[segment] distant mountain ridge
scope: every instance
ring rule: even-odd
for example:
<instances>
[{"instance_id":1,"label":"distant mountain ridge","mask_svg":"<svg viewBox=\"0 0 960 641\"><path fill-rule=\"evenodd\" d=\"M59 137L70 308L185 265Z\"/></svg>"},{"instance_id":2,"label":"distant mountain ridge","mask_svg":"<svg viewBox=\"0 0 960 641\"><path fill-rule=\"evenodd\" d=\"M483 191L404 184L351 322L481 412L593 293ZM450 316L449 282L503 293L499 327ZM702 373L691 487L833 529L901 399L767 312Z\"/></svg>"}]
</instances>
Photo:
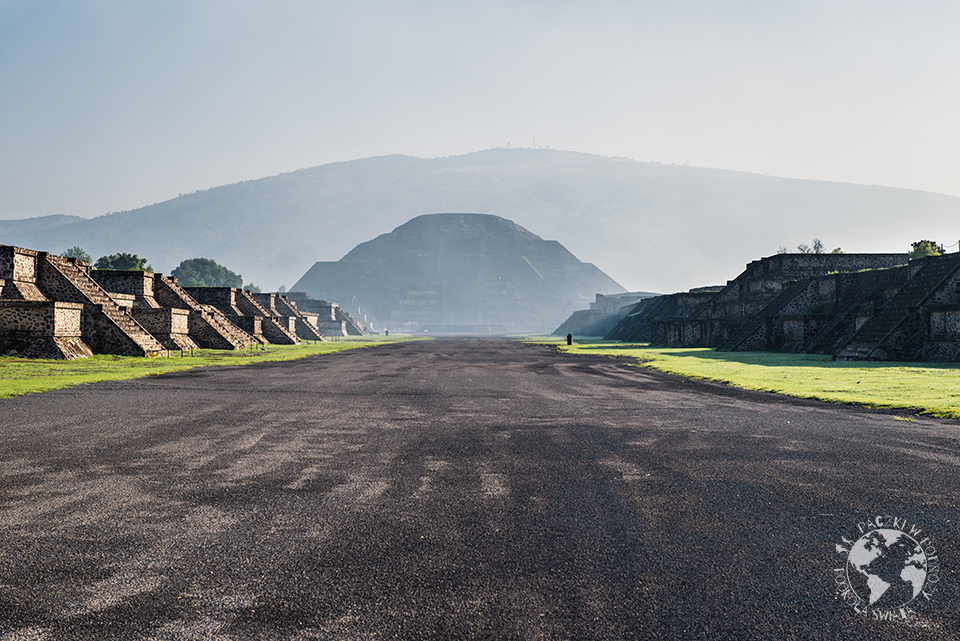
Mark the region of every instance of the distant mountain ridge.
<instances>
[{"instance_id":1,"label":"distant mountain ridge","mask_svg":"<svg viewBox=\"0 0 960 641\"><path fill-rule=\"evenodd\" d=\"M959 234L954 221L960 219L960 198L909 190L772 177L722 170L675 166L546 149L493 149L449 158L423 159L397 155L340 162L205 190L134 210L85 219L66 215L0 222L0 242L60 253L77 244L95 257L124 251L147 257L158 271L168 272L185 258L209 257L268 289L291 284L317 261L336 261L354 247L421 214L456 211L495 214L557 241L582 260L593 263L630 290L673 291L724 281L751 260L819 237L828 247L861 252L907 251L910 242L926 237L951 245Z\"/></svg>"}]
</instances>

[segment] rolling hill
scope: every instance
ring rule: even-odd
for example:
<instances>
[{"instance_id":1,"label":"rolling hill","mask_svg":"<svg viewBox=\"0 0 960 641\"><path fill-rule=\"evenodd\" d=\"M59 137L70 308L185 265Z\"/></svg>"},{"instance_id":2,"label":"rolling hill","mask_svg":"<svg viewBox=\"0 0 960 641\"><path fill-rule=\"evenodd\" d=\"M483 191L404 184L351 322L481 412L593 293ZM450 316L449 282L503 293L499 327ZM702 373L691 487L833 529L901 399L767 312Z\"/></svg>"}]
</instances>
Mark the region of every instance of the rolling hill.
<instances>
[{"instance_id":1,"label":"rolling hill","mask_svg":"<svg viewBox=\"0 0 960 641\"><path fill-rule=\"evenodd\" d=\"M723 170L667 165L546 149L493 149L454 157L427 159L396 155L334 163L265 178L212 188L134 210L85 219L62 215L0 222L0 243L58 252L78 244L94 257L124 251L147 257L158 271L168 272L185 258L208 256L267 289L289 286L317 261L336 261L356 245L384 233L421 214L448 212L487 213L507 218L545 238L555 239L580 259L594 264L628 289L668 292L722 282L740 272L748 261L818 237L828 246L856 252L895 252L908 250L910 242L924 237L951 245L960 234L960 198L912 190L782 178Z\"/></svg>"}]
</instances>

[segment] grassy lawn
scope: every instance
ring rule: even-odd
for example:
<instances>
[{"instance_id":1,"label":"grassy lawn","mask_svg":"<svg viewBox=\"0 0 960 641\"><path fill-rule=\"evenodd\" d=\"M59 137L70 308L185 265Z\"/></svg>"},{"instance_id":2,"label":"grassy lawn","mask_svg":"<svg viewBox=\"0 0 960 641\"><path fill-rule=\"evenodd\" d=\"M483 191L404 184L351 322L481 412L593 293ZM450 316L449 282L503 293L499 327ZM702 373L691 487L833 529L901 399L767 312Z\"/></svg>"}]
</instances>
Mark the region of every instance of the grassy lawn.
<instances>
[{"instance_id":1,"label":"grassy lawn","mask_svg":"<svg viewBox=\"0 0 960 641\"><path fill-rule=\"evenodd\" d=\"M687 377L723 382L741 388L773 392L799 397L838 403L848 403L881 408L899 408L943 418L960 418L960 366L953 364L887 362L834 362L830 356L765 352L718 352L708 348L657 348L642 344L621 343L596 339L575 340L573 346L567 347L565 339L553 337L537 337L527 342L555 345L562 352L574 354L596 354L636 358L637 365Z\"/></svg>"},{"instance_id":2,"label":"grassy lawn","mask_svg":"<svg viewBox=\"0 0 960 641\"><path fill-rule=\"evenodd\" d=\"M268 345L263 349L230 351L224 350L195 350L193 354L176 352L165 358L151 358L98 355L91 358L70 361L29 359L0 357L0 398L107 380L121 380L179 371L205 366L244 365L258 362L292 360L309 356L410 340L423 340L422 337L392 335L388 337L380 336L346 337L325 342L297 345Z\"/></svg>"}]
</instances>

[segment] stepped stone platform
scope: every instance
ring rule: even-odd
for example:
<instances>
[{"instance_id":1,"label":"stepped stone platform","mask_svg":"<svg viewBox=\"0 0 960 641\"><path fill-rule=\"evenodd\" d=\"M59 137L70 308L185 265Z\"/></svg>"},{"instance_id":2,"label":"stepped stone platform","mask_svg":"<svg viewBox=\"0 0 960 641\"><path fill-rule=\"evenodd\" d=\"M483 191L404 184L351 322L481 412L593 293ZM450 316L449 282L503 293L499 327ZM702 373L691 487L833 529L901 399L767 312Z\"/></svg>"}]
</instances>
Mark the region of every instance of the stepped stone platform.
<instances>
[{"instance_id":1,"label":"stepped stone platform","mask_svg":"<svg viewBox=\"0 0 960 641\"><path fill-rule=\"evenodd\" d=\"M907 254L778 254L749 263L741 274L715 292L710 288L672 295L673 300L664 300L656 309L650 308L618 326L608 337L614 335L624 337L618 340L646 340L657 345L683 347L719 347L732 338L745 325L755 322L758 314L782 295L795 281L828 274L832 272L853 272L866 269L883 269L905 264L908 259Z\"/></svg>"},{"instance_id":2,"label":"stepped stone platform","mask_svg":"<svg viewBox=\"0 0 960 641\"><path fill-rule=\"evenodd\" d=\"M234 324L217 308L200 304L185 289L180 286L176 278L159 274L154 274L154 298L165 307L190 310L188 321L189 336L203 348L233 350L242 349L262 342L239 328Z\"/></svg>"},{"instance_id":3,"label":"stepped stone platform","mask_svg":"<svg viewBox=\"0 0 960 641\"><path fill-rule=\"evenodd\" d=\"M190 287L185 290L200 303L214 307L222 312L230 322L263 342L278 344L301 344L297 335L289 317L275 316L254 299L250 292L241 289L229 287Z\"/></svg>"},{"instance_id":4,"label":"stepped stone platform","mask_svg":"<svg viewBox=\"0 0 960 641\"><path fill-rule=\"evenodd\" d=\"M370 333L363 323L341 307L338 303L312 299L307 292L287 292L284 297L299 310L324 334L334 336L363 335Z\"/></svg>"},{"instance_id":5,"label":"stepped stone platform","mask_svg":"<svg viewBox=\"0 0 960 641\"><path fill-rule=\"evenodd\" d=\"M274 316L281 319L286 319L288 329L301 339L319 341L325 340L324 336L316 324L312 321L281 293L251 293L252 298Z\"/></svg>"},{"instance_id":6,"label":"stepped stone platform","mask_svg":"<svg viewBox=\"0 0 960 641\"><path fill-rule=\"evenodd\" d=\"M668 295L658 296L639 301L604 338L608 340L617 340L625 342L649 342L655 344L664 344L680 341L680 328L677 323L689 318L697 313L701 307L723 289L722 287L706 287Z\"/></svg>"},{"instance_id":7,"label":"stepped stone platform","mask_svg":"<svg viewBox=\"0 0 960 641\"><path fill-rule=\"evenodd\" d=\"M90 352L138 356L157 356L166 354L165 347L108 295L90 276L91 268L88 263L22 248L0 245L0 277L3 281L0 299L13 301L73 303L80 306L80 336L73 335L73 321L65 318L73 313L66 308L35 306L22 307L21 313L8 315L8 324L0 327L4 336L16 337L17 332L29 331L35 333L48 326L54 332L69 331L71 335L58 337L64 341L42 340L51 350L42 350L52 354L59 351L62 358L72 358L86 355ZM38 314L52 315L48 322L35 321L31 330L18 329L17 323L22 323L26 317ZM22 353L32 353L37 350L23 348ZM59 336L53 335L45 338L55 339ZM62 343L63 349L53 347Z\"/></svg>"},{"instance_id":8,"label":"stepped stone platform","mask_svg":"<svg viewBox=\"0 0 960 641\"><path fill-rule=\"evenodd\" d=\"M324 340L323 335L295 305L275 294L262 294L263 306L248 292L227 288L199 288L226 290L227 309L235 318L229 318L216 304L198 301L174 278L150 272L95 270L87 262L17 247L0 245L0 353L24 356L73 359L100 353L141 356L165 355L168 349L242 349L257 343L299 344L301 336L310 340ZM217 299L218 294L205 293Z\"/></svg>"},{"instance_id":9,"label":"stepped stone platform","mask_svg":"<svg viewBox=\"0 0 960 641\"><path fill-rule=\"evenodd\" d=\"M576 311L554 331L551 335L562 336L569 334L581 336L605 336L613 330L622 318L632 311L640 301L658 296L657 294L646 292L632 292L619 294L606 294L597 293L595 301L590 303L590 309Z\"/></svg>"},{"instance_id":10,"label":"stepped stone platform","mask_svg":"<svg viewBox=\"0 0 960 641\"><path fill-rule=\"evenodd\" d=\"M106 290L111 297L119 306L123 307L151 334L170 349L190 350L199 348L199 344L189 336L189 310L171 307L162 307L154 297L156 275L150 272L136 271L92 270L90 276Z\"/></svg>"},{"instance_id":11,"label":"stepped stone platform","mask_svg":"<svg viewBox=\"0 0 960 641\"><path fill-rule=\"evenodd\" d=\"M718 291L693 291L643 300L627 312L606 339L690 348L704 346L730 351L768 350L832 354L836 360L882 360L960 362L960 253L908 261L906 254L802 255L777 255L748 264L746 271Z\"/></svg>"},{"instance_id":12,"label":"stepped stone platform","mask_svg":"<svg viewBox=\"0 0 960 641\"><path fill-rule=\"evenodd\" d=\"M832 274L796 281L786 288L782 294L717 348L718 350L741 351L762 349L792 352L833 353L900 288L909 276L909 267L903 266L887 269Z\"/></svg>"},{"instance_id":13,"label":"stepped stone platform","mask_svg":"<svg viewBox=\"0 0 960 641\"><path fill-rule=\"evenodd\" d=\"M960 263L960 254L943 255L910 262L910 277L890 300L865 322L834 355L839 360L933 360L947 362L960 362Z\"/></svg>"},{"instance_id":14,"label":"stepped stone platform","mask_svg":"<svg viewBox=\"0 0 960 641\"><path fill-rule=\"evenodd\" d=\"M83 306L75 303L49 301L35 284L40 252L9 246L0 246L0 354L28 358L73 359L91 356L93 351L82 340L80 328Z\"/></svg>"},{"instance_id":15,"label":"stepped stone platform","mask_svg":"<svg viewBox=\"0 0 960 641\"><path fill-rule=\"evenodd\" d=\"M26 358L63 359L69 360L93 356L92 350L82 341L80 328L83 306L79 304L52 301L0 300L0 355L16 356Z\"/></svg>"},{"instance_id":16,"label":"stepped stone platform","mask_svg":"<svg viewBox=\"0 0 960 641\"><path fill-rule=\"evenodd\" d=\"M51 299L83 304L83 338L96 353L103 353L136 356L157 356L166 355L167 351L161 343L111 299L109 295L90 277L91 267L83 261L45 254L38 273L38 285Z\"/></svg>"}]
</instances>

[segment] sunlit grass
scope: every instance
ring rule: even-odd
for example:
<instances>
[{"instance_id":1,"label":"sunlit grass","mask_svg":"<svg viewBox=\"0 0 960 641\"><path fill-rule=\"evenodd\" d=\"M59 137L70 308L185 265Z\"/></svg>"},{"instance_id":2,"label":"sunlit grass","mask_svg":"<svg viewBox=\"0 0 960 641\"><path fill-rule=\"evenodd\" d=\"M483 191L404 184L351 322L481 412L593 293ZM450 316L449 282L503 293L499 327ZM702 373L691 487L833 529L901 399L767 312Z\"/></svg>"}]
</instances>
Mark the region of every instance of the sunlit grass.
<instances>
[{"instance_id":1,"label":"sunlit grass","mask_svg":"<svg viewBox=\"0 0 960 641\"><path fill-rule=\"evenodd\" d=\"M566 353L620 356L636 359L637 365L672 374L721 382L741 388L779 393L797 397L883 408L900 408L944 418L960 418L960 367L954 364L849 361L837 362L827 355L773 353L769 352L720 352L707 348L658 348L643 344L627 344L588 338L567 347L565 339L553 337L528 338L528 342L549 344Z\"/></svg>"},{"instance_id":2,"label":"sunlit grass","mask_svg":"<svg viewBox=\"0 0 960 641\"><path fill-rule=\"evenodd\" d=\"M201 349L190 353L171 352L170 357L150 358L101 355L72 361L27 359L0 356L0 398L94 382L112 380L122 380L186 370L204 366L244 365L260 362L292 360L317 355L390 343L425 339L421 337L392 335L388 337L380 336L347 337L318 343L307 343L300 345L266 345L262 351L260 348L234 351Z\"/></svg>"}]
</instances>

